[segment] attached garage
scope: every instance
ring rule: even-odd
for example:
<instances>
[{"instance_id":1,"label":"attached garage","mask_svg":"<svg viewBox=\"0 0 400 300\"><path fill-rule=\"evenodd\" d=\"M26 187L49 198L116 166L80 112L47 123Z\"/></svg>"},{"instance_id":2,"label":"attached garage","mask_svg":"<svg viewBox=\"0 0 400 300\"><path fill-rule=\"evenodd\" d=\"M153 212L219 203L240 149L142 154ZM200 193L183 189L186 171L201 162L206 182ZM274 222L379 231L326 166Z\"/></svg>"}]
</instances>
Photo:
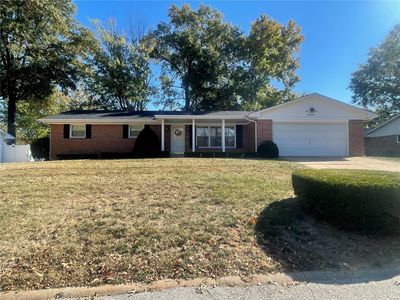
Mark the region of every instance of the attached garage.
<instances>
[{"instance_id":1,"label":"attached garage","mask_svg":"<svg viewBox=\"0 0 400 300\"><path fill-rule=\"evenodd\" d=\"M273 139L278 146L280 151L280 155L285 156L348 156L348 129L346 123L285 123L273 122Z\"/></svg>"},{"instance_id":2,"label":"attached garage","mask_svg":"<svg viewBox=\"0 0 400 300\"><path fill-rule=\"evenodd\" d=\"M279 105L275 106L250 114L249 117L257 121L257 145L266 140L273 140L277 145L281 156L360 156L364 155L364 122L373 119L376 115L368 111L334 99L321 95L317 93L313 93Z\"/></svg>"}]
</instances>

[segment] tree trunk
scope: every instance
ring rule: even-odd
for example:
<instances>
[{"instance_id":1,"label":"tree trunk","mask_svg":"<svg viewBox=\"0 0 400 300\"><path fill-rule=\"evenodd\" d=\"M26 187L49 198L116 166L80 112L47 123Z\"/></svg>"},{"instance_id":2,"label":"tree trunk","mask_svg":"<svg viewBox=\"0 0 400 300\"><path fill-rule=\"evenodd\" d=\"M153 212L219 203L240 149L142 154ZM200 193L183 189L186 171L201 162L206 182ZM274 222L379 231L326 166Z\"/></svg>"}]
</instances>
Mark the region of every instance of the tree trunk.
<instances>
[{"instance_id":1,"label":"tree trunk","mask_svg":"<svg viewBox=\"0 0 400 300\"><path fill-rule=\"evenodd\" d=\"M182 83L184 91L185 103L185 111L191 111L191 104L189 92L189 87L187 83L186 81L185 83L185 79Z\"/></svg>"},{"instance_id":2,"label":"tree trunk","mask_svg":"<svg viewBox=\"0 0 400 300\"><path fill-rule=\"evenodd\" d=\"M8 125L7 132L14 137L16 137L16 98L14 94L13 93L9 93L8 98L8 112L7 110L8 116L7 114L8 121Z\"/></svg>"}]
</instances>

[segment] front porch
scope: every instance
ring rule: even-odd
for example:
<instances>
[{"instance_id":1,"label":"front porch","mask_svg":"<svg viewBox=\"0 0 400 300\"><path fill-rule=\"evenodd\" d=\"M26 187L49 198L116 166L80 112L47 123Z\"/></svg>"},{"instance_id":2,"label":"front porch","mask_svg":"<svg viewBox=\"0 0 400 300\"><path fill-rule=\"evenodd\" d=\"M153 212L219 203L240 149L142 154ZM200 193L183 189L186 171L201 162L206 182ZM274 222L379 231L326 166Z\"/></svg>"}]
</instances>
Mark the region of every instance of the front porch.
<instances>
[{"instance_id":1,"label":"front porch","mask_svg":"<svg viewBox=\"0 0 400 300\"><path fill-rule=\"evenodd\" d=\"M155 119L160 121L160 130L159 134L161 143L161 151L169 151L174 155L184 154L186 152L256 152L257 146L257 135L255 121L247 119L237 114L236 116L214 116L212 117L205 115L190 116L186 115L155 115Z\"/></svg>"}]
</instances>

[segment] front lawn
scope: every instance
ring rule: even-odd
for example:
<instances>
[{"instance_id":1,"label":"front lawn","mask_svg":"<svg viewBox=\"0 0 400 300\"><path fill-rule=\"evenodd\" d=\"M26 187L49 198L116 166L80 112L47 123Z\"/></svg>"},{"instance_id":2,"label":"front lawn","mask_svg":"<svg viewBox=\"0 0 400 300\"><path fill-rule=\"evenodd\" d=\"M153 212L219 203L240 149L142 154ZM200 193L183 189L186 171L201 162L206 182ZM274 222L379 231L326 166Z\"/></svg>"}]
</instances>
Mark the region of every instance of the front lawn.
<instances>
[{"instance_id":1,"label":"front lawn","mask_svg":"<svg viewBox=\"0 0 400 300\"><path fill-rule=\"evenodd\" d=\"M0 167L0 290L7 290L117 283L136 281L147 282L165 278L185 278L262 273L279 270L279 263L267 257L255 241L253 228L260 211L268 204L292 196L290 175L296 164L290 162L234 159L185 159L63 161L20 164L6 164Z\"/></svg>"},{"instance_id":2,"label":"front lawn","mask_svg":"<svg viewBox=\"0 0 400 300\"><path fill-rule=\"evenodd\" d=\"M291 172L299 166L294 163L276 160L212 159L176 159L65 161L0 165L0 291L69 286L97 285L107 283L150 282L160 279L182 279L236 275L240 276L267 272L336 269L353 270L366 267L375 267L391 263L399 263L400 241L398 237L373 237L338 230L303 213L293 195L291 184Z\"/></svg>"}]
</instances>

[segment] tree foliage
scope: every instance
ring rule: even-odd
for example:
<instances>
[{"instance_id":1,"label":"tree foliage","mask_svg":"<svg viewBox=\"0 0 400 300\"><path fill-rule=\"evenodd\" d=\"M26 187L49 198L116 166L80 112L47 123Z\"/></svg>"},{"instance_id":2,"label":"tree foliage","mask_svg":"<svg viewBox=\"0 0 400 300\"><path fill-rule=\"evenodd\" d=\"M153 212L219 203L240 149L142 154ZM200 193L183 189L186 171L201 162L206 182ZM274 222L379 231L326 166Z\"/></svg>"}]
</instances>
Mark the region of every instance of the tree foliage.
<instances>
[{"instance_id":1,"label":"tree foliage","mask_svg":"<svg viewBox=\"0 0 400 300\"><path fill-rule=\"evenodd\" d=\"M8 132L15 137L15 118L18 101L41 101L50 95L56 85L65 89L74 88L75 83L82 73L83 67L83 60L92 41L90 32L76 22L74 18L75 8L70 0L1 0L0 5L0 96L7 100L8 114Z\"/></svg>"},{"instance_id":2,"label":"tree foliage","mask_svg":"<svg viewBox=\"0 0 400 300\"><path fill-rule=\"evenodd\" d=\"M31 143L33 140L44 137L49 136L49 127L39 122L38 119L51 115L55 115L68 110L80 108L78 101L72 96L66 95L55 88L50 95L39 102L33 101L20 101L17 103L16 124L18 140L19 144ZM6 123L7 119L7 101L0 99L0 119L1 123Z\"/></svg>"},{"instance_id":3,"label":"tree foliage","mask_svg":"<svg viewBox=\"0 0 400 300\"><path fill-rule=\"evenodd\" d=\"M250 32L247 36L237 27L224 21L221 13L203 4L195 11L191 9L189 5L185 4L180 8L173 5L169 11L169 22L161 22L150 36L153 46L152 56L160 62L162 68L161 83L163 94L160 101L170 107L182 106L186 110L206 110L252 108L270 106L284 99L288 99L292 96L291 91L294 85L299 79L295 72L299 65L296 54L303 39L298 28L292 20L286 27L270 19L266 16L261 16L252 24ZM280 84L284 88L279 88L272 82Z\"/></svg>"},{"instance_id":4,"label":"tree foliage","mask_svg":"<svg viewBox=\"0 0 400 300\"><path fill-rule=\"evenodd\" d=\"M153 94L154 89L151 85L151 73L149 57L149 50L146 43L143 42L143 34L139 32L131 32L128 34L118 31L115 20L111 19L107 27L102 26L98 21L95 21L97 38L99 42L98 46L95 50L88 64L93 67L87 80L87 85L92 94L95 103L100 107L108 109L127 110L143 110L149 101L149 97Z\"/></svg>"},{"instance_id":5,"label":"tree foliage","mask_svg":"<svg viewBox=\"0 0 400 300\"><path fill-rule=\"evenodd\" d=\"M366 108L374 110L380 114L379 122L387 119L395 115L400 113L400 25L396 25L380 45L370 50L367 62L361 65L358 70L353 73L350 85L353 95L353 102Z\"/></svg>"}]
</instances>

